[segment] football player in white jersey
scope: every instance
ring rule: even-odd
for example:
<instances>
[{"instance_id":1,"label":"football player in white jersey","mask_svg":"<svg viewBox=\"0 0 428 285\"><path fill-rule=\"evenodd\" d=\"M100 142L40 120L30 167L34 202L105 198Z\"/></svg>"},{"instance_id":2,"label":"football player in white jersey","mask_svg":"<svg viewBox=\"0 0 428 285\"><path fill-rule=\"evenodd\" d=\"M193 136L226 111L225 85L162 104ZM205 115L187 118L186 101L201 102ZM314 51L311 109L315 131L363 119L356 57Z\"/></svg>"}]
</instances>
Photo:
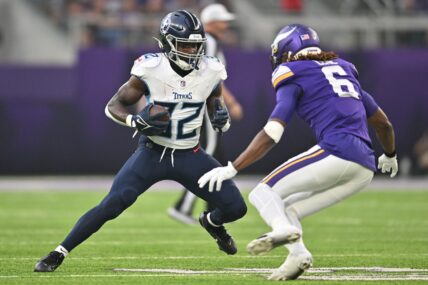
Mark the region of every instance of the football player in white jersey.
<instances>
[{"instance_id":1,"label":"football player in white jersey","mask_svg":"<svg viewBox=\"0 0 428 285\"><path fill-rule=\"evenodd\" d=\"M244 201L237 187L231 180L223 184L224 192L209 192L208 187L200 190L196 181L202 174L221 165L199 146L199 136L205 110L208 109L212 126L216 131L223 132L227 131L230 125L227 109L222 105L221 90L221 83L227 76L224 66L217 58L204 56L206 38L202 24L196 16L185 10L179 10L168 14L161 22L159 43L162 53L145 54L135 61L129 80L119 88L106 107L106 115L117 123L134 129L141 134L139 146L123 166L116 176L110 191L101 203L82 216L65 239L56 249L37 262L34 271L39 272L52 272L60 265L69 252L99 230L104 223L117 217L154 183L163 180L175 180L201 198L217 206L211 211L202 213L198 221L216 241L219 249L229 254L234 254L238 251L232 238L222 224L234 221L244 216L247 209ZM147 104L139 114L130 114L127 108L140 100L145 95ZM162 105L168 111L150 112L154 105Z\"/></svg>"}]
</instances>

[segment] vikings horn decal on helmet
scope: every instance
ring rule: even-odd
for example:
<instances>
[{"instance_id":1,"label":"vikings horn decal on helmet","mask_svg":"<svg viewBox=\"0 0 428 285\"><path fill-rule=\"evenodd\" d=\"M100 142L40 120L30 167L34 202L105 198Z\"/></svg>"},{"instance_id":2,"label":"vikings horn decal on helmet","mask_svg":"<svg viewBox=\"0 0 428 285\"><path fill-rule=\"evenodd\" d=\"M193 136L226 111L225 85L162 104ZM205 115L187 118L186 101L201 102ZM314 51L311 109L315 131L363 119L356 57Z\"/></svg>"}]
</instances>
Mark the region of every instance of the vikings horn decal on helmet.
<instances>
[{"instance_id":1,"label":"vikings horn decal on helmet","mask_svg":"<svg viewBox=\"0 0 428 285\"><path fill-rule=\"evenodd\" d=\"M314 51L320 51L320 44L318 36L316 32L312 28L299 24L292 24L288 25L281 29L275 38L271 46L271 59L272 67L275 69L282 61L284 54L286 55L288 60L304 49L310 48L314 48Z\"/></svg>"},{"instance_id":2,"label":"vikings horn decal on helmet","mask_svg":"<svg viewBox=\"0 0 428 285\"><path fill-rule=\"evenodd\" d=\"M185 10L180 10L178 11L172 12L165 16L161 22L160 31L160 40L158 40L160 47L167 57L183 70L188 70L197 69L201 59L204 54L206 38L203 26L199 19L193 14ZM186 51L183 50L184 47Z\"/></svg>"}]
</instances>

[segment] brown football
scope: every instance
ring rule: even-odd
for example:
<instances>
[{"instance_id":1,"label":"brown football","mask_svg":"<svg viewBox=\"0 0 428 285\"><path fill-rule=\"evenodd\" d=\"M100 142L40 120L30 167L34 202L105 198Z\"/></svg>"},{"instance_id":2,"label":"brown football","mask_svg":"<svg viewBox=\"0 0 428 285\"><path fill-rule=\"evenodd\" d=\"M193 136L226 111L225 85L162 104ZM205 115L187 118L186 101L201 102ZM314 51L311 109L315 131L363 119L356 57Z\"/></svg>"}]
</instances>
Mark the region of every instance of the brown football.
<instances>
[{"instance_id":1,"label":"brown football","mask_svg":"<svg viewBox=\"0 0 428 285\"><path fill-rule=\"evenodd\" d=\"M157 120L162 121L168 121L170 120L170 116L167 109L164 107L160 105L158 105L154 104L150 109L150 116L155 116L155 115L160 113L167 112L166 114L158 118L157 119Z\"/></svg>"}]
</instances>

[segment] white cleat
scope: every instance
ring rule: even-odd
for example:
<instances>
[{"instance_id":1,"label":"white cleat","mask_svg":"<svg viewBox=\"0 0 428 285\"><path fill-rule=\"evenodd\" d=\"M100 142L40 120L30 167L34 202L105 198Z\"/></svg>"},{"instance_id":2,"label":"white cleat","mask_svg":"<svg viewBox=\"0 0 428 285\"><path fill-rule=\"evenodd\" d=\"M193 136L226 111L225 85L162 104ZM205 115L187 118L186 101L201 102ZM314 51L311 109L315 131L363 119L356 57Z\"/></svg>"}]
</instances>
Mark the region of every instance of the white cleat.
<instances>
[{"instance_id":1,"label":"white cleat","mask_svg":"<svg viewBox=\"0 0 428 285\"><path fill-rule=\"evenodd\" d=\"M265 234L254 240L250 242L247 246L247 251L252 255L263 255L267 253L273 249L279 246L297 241L301 236L301 232L297 228L293 227L290 232L280 234L272 232Z\"/></svg>"},{"instance_id":2,"label":"white cleat","mask_svg":"<svg viewBox=\"0 0 428 285\"><path fill-rule=\"evenodd\" d=\"M294 280L296 279L312 266L313 260L312 256L307 250L306 252L302 252L295 254L289 254L287 258L283 264L279 268L274 270L272 274L268 278L268 280Z\"/></svg>"}]
</instances>

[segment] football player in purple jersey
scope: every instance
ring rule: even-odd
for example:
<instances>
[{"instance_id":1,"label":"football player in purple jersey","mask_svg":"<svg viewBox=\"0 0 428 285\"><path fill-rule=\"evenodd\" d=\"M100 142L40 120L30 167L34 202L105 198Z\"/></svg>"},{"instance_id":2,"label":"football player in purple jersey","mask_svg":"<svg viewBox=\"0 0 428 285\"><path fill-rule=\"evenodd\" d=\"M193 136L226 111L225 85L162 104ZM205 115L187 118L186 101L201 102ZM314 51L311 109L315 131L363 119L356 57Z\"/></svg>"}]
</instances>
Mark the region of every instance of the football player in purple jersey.
<instances>
[{"instance_id":1,"label":"football player in purple jersey","mask_svg":"<svg viewBox=\"0 0 428 285\"><path fill-rule=\"evenodd\" d=\"M209 191L220 190L222 182L235 176L238 172L261 158L278 143L294 112L309 124L317 139L317 145L278 166L253 189L249 196L249 200L256 208L265 221L273 230L250 242L247 247L249 253L255 255L265 254L274 248L283 245L287 247L289 254L282 265L270 275L269 280L281 280L296 279L312 265L313 257L303 243L301 220L305 217L331 206L365 188L371 181L376 170L375 157L368 131L368 125L372 126L385 153L378 160L378 168L394 177L398 170L396 154L394 130L386 115L371 96L362 88L358 80L358 73L354 65L340 58L333 52L326 52L321 49L317 33L311 28L298 24L284 26L273 41L271 58L273 67L272 83L276 93L276 105L266 125L255 137L246 149L233 162L229 162L227 166L215 168L201 177L198 182L201 188L209 182Z\"/></svg>"}]
</instances>

